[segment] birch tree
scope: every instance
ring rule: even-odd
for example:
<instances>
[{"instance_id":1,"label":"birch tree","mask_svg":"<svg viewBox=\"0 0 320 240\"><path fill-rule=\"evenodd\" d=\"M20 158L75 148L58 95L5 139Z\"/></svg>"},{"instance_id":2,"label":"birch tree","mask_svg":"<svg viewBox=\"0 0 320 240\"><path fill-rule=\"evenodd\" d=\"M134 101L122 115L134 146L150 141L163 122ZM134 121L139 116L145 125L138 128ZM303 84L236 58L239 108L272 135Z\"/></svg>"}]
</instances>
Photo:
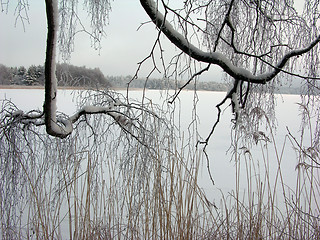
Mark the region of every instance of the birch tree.
<instances>
[{"instance_id":1,"label":"birch tree","mask_svg":"<svg viewBox=\"0 0 320 240\"><path fill-rule=\"evenodd\" d=\"M165 36L182 53L176 54L168 64L162 59L163 73L165 77L176 77L182 73L189 72L189 82L200 77L205 71L209 71L212 65L217 65L225 72L228 79L232 82L232 86L226 96L217 106L220 114L220 106L230 100L236 120L243 118L244 114L252 111L257 105L264 106L267 114L272 115L273 98L272 90L277 84L281 84L285 78L292 78L296 81L303 80L305 91L309 97L305 98L306 102L312 101L311 106L317 106L318 97L319 63L318 51L320 38L319 31L319 0L308 0L304 2L303 8L297 8L298 1L283 0L279 1L252 1L246 0L214 1L210 0L204 1L187 0L177 7L171 7L172 3L168 1L140 0L141 5L157 29L159 33L150 55L140 62L137 73L146 61L154 58L154 52L157 47L163 52L161 35ZM110 109L106 107L93 107L79 110L74 116L61 118L56 116L56 106L57 87L55 71L56 52L58 48L57 42L59 38L61 52L68 58L73 49L77 18L76 12L78 1L61 1L51 0L46 0L47 23L48 27L45 69L45 100L43 113L37 116L24 116L32 121L42 119L49 134L55 136L63 138L69 135L72 131L74 123L83 115L101 113L110 114ZM92 31L84 30L94 39L94 47L98 48L104 32L104 27L108 22L109 12L111 8L110 1L84 1L91 16L91 23ZM18 11L21 17L26 5L25 1L18 1ZM161 71L153 59L154 70ZM252 114L246 121L254 121ZM179 92L171 99L173 103ZM210 135L203 143L208 143ZM311 108L317 113L317 108ZM266 91L271 94L265 96Z\"/></svg>"},{"instance_id":2,"label":"birch tree","mask_svg":"<svg viewBox=\"0 0 320 240\"><path fill-rule=\"evenodd\" d=\"M141 237L136 230L143 229L149 224L145 219L153 219L152 226L156 231L162 216L169 216L168 226L172 220L183 219L182 215L175 217L176 209L194 209L199 214L198 200L190 199L192 203L186 207L171 205L176 200L181 203L184 195L201 196L204 212L210 212L208 220L212 224L213 204L206 198L201 189L197 189L196 176L200 165L193 151L186 154L192 156L190 164L185 162L184 149L178 153L179 144L175 141L175 126L162 115L155 105L132 101L118 93L101 91L83 93L80 98L90 104L80 107L74 115L69 116L57 112L56 106L57 96L56 61L57 51L61 50L64 59L68 59L73 49L74 37L78 29L75 24L92 37L94 48L100 48L112 3L108 0L85 0L84 4L90 16L92 30L85 29L79 21L76 10L79 4L78 0L45 0L48 31L47 36L45 67L45 98L42 110L21 111L8 101L2 101L0 138L2 146L0 150L1 170L1 219L3 230L2 235L9 239L17 238L21 232L15 231L17 224L27 229L27 236L37 231L37 238L50 238L57 230L55 224L61 213L52 210L51 204L62 205L64 195L59 194L66 192L68 199L78 199L68 195L77 188L77 179L84 176L87 183L87 193L85 223L91 225L87 215L90 210L90 197L97 200L95 188L108 186L102 176L106 168L103 161L110 160L109 172L117 176L110 181L110 199L116 194L116 201L105 201L111 204L128 200L128 205L103 205L111 211L110 216L112 223L109 227L122 225L127 216L123 206L127 206L130 211L130 223L127 227L127 232L131 231L131 238ZM208 136L199 143L204 145L204 151L220 119L222 105L230 104L234 115L234 130L250 141L257 141L266 136L259 131L259 125L264 117L272 120L274 113L274 89L288 79L294 81L303 81L303 111L306 116L314 115L317 119L312 151L305 151L291 134L290 137L303 156L311 159L313 165L301 164L307 168L319 167L318 159L320 134L319 85L319 0L305 0L302 8L297 8L297 1L289 0L270 1L266 0L188 0L182 1L140 0L140 5L145 11L148 21L142 24L153 24L158 34L149 53L138 65L137 70L131 81L135 80L146 62L154 64L147 79L155 72L161 72L165 78L178 78L183 75L188 77L187 83L178 88L168 101L173 104L185 86L198 79L215 65L222 69L231 87L217 107L218 115ZM27 21L28 0L17 0L17 20ZM20 219L25 208L24 199L29 199L35 210L27 216L31 219L25 226ZM179 161L178 169L185 169L188 177L168 184L167 179L175 181L174 162ZM164 37L179 51L168 60L163 47ZM203 226L203 222L194 225L196 219L201 219L201 213L195 217L187 211L189 226ZM302 221L311 230L310 219L319 219L304 211ZM174 190L180 183L189 183L195 194L190 194L189 190ZM271 221L266 220L268 226L278 227L272 202ZM82 173L78 171L84 155L88 155L87 169ZM73 214L71 204L68 211L70 224L78 224ZM149 217L148 209L158 209L165 212ZM102 223L96 218L91 230L102 229ZM220 229L229 219L229 214L216 225ZM168 186L168 192L159 191L159 195L153 193L162 186ZM44 126L48 135L37 132L38 126ZM184 226L171 228L185 232L185 222L178 220ZM49 198L45 191L48 178L50 182ZM156 204L150 208L149 201L153 195ZM53 175L59 180L52 189L50 184L54 184ZM56 212L52 219L47 218L49 212ZM3 11L9 1L1 1ZM165 203L174 211L166 212ZM236 220L230 226L243 225ZM28 228L35 221L36 229ZM116 216L124 217L119 223ZM142 212L147 212L147 218L143 217ZM42 200L49 201L46 207ZM102 189L101 199L105 197ZM130 190L130 197L125 193ZM316 224L315 233L319 232ZM162 198L170 195L170 199ZM182 194L177 197L174 193Z\"/></svg>"},{"instance_id":3,"label":"birch tree","mask_svg":"<svg viewBox=\"0 0 320 240\"><path fill-rule=\"evenodd\" d=\"M180 69L176 68L181 62L181 54L174 56L165 71L165 75L176 76L189 70L189 79L188 83L194 80L210 69L213 65L217 65L224 71L232 86L224 99L216 106L218 110L218 117L210 134L203 142L206 146L219 120L221 111L220 107L229 100L235 116L235 120L247 133L256 132L262 112L268 115L272 119L274 115L273 109L275 102L273 94L274 88L289 80L297 82L301 80L303 85L304 103L309 103L308 108L314 114L319 116L318 106L319 102L319 43L320 39L319 30L319 1L249 1L245 0L215 1L184 1L180 8L172 8L169 1L140 0L140 3L158 29L159 35L165 35L187 58L186 64ZM319 120L317 126L315 141L319 142ZM191 61L199 67L195 70L191 70ZM159 48L161 48L160 37L157 39ZM199 63L206 64L203 68ZM172 98L175 99L179 92Z\"/></svg>"}]
</instances>

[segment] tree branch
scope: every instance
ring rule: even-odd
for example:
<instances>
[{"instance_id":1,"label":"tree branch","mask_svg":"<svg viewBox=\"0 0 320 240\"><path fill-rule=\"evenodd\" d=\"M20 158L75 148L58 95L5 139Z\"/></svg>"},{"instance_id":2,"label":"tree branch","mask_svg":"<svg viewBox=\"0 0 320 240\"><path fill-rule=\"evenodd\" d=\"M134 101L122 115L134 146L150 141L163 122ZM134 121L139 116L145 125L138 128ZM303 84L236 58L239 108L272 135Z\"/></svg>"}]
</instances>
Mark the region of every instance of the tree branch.
<instances>
[{"instance_id":1,"label":"tree branch","mask_svg":"<svg viewBox=\"0 0 320 240\"><path fill-rule=\"evenodd\" d=\"M258 84L265 84L270 81L281 72L284 67L290 59L296 56L299 56L309 51L314 47L320 42L320 35L312 42L306 47L301 49L293 50L284 55L280 61L275 65L274 69L269 72L258 75L254 75L246 69L233 65L230 60L226 58L223 54L216 52L205 52L198 48L192 44L181 34L172 27L172 26L164 17L159 11L156 4L153 0L139 0L142 6L153 22L167 37L173 44L185 53L197 61L204 62L217 65L221 67L225 72L231 76L236 79Z\"/></svg>"},{"instance_id":2,"label":"tree branch","mask_svg":"<svg viewBox=\"0 0 320 240\"><path fill-rule=\"evenodd\" d=\"M58 4L57 0L46 0L46 10L48 31L47 34L46 57L45 64L45 95L44 110L46 130L48 134L58 137L63 138L69 135L72 131L72 126L70 121L64 120L62 125L57 125L56 112L57 84L55 72L56 68L55 60L56 54L57 36L58 26Z\"/></svg>"},{"instance_id":3,"label":"tree branch","mask_svg":"<svg viewBox=\"0 0 320 240\"><path fill-rule=\"evenodd\" d=\"M64 118L60 117L57 118L56 108L57 91L56 66L55 59L56 55L57 35L59 25L58 20L58 0L46 0L46 9L48 30L47 37L46 59L45 64L45 100L43 108L44 109L44 125L45 124L47 133L55 137L64 138L68 136L73 130L73 125L81 116L89 114L107 114L110 116L122 127L126 126L131 122L129 118L118 112L112 107L116 104L111 104L107 107L93 106L88 106L81 109L71 117ZM38 125L42 125L43 123L39 120L42 116L41 114L38 119L31 118L28 114L22 116L28 123L32 123Z\"/></svg>"},{"instance_id":4,"label":"tree branch","mask_svg":"<svg viewBox=\"0 0 320 240\"><path fill-rule=\"evenodd\" d=\"M168 102L171 104L173 103L183 89L189 84L190 84L190 82L198 76L202 74L204 72L209 70L210 66L210 63L207 67L192 75L191 77L184 85L180 87L177 93L175 93L171 100Z\"/></svg>"}]
</instances>

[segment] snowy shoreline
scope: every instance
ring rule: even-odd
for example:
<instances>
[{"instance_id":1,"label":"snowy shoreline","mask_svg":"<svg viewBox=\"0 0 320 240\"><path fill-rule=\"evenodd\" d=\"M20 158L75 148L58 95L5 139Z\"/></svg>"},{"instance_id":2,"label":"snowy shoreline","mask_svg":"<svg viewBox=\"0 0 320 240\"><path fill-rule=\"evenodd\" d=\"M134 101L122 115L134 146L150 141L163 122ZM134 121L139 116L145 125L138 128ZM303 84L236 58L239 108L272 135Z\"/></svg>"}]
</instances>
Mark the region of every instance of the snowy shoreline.
<instances>
[{"instance_id":1,"label":"snowy shoreline","mask_svg":"<svg viewBox=\"0 0 320 240\"><path fill-rule=\"evenodd\" d=\"M44 86L36 85L32 86L24 85L0 85L0 89L44 89ZM58 86L58 89L65 90L92 90L92 89L84 87L68 86ZM128 90L125 88L111 88L109 89L116 90ZM144 90L141 88L130 88L130 90ZM101 89L103 89L102 87ZM95 88L94 90L96 90Z\"/></svg>"}]
</instances>

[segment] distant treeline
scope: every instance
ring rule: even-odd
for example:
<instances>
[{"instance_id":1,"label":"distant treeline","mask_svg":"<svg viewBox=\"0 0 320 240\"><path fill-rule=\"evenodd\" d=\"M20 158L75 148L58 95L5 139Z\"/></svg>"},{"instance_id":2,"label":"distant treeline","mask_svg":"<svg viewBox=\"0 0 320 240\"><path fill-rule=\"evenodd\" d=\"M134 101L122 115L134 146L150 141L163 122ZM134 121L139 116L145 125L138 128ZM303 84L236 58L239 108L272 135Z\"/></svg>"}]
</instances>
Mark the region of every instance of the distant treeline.
<instances>
[{"instance_id":1,"label":"distant treeline","mask_svg":"<svg viewBox=\"0 0 320 240\"><path fill-rule=\"evenodd\" d=\"M91 69L84 67L79 67L67 64L57 64L56 70L56 74L58 81L58 85L61 86L89 87L110 87L110 84L101 71L97 68ZM44 70L44 66L38 65L40 66L31 65L28 69L23 66L17 67L7 67L4 65L0 64L0 85L16 85L39 86L43 86L45 81Z\"/></svg>"},{"instance_id":2,"label":"distant treeline","mask_svg":"<svg viewBox=\"0 0 320 240\"><path fill-rule=\"evenodd\" d=\"M90 69L84 66L82 67L75 66L68 64L57 64L56 74L58 81L58 85L62 86L99 88L103 87L126 88L129 82L131 88L163 89L175 89L179 88L185 84L185 81L168 79L144 79L134 79L132 82L132 76L109 76L105 77L99 68ZM44 66L38 65L40 66L31 65L28 69L23 66L17 67L10 67L0 64L0 85L14 85L37 86L43 86L45 81L44 72ZM224 83L210 82L201 82L197 81L196 86L197 90L220 91L227 91L228 86ZM185 87L185 89L195 89L194 81Z\"/></svg>"},{"instance_id":3,"label":"distant treeline","mask_svg":"<svg viewBox=\"0 0 320 240\"><path fill-rule=\"evenodd\" d=\"M91 69L84 66L80 67L67 64L57 64L56 70L56 74L58 81L58 86L60 86L94 88L126 88L130 82L131 88L164 89L177 89L185 85L186 82L181 80L165 79L136 79L132 80L132 76L104 76L100 69L98 68ZM17 67L10 67L0 64L0 85L11 85L44 86L45 77L44 76L44 66L38 65L40 66L31 65L28 69L23 66ZM190 84L186 85L184 89L194 90L192 89L212 91L227 91L231 87L226 83L196 81L192 81ZM295 94L299 94L301 90L300 88L282 86L274 90L276 93Z\"/></svg>"},{"instance_id":4,"label":"distant treeline","mask_svg":"<svg viewBox=\"0 0 320 240\"><path fill-rule=\"evenodd\" d=\"M136 79L132 80L132 76L108 76L107 78L111 85L111 86L121 88L126 88L130 82L130 88L138 88L157 89L161 90L166 89L177 89L185 85L186 82L181 80L163 79L159 79L151 78L147 80L145 79ZM216 91L227 91L228 85L224 83L210 82L203 82L197 81L196 84L193 80L191 83L187 85L184 89L189 89L187 90L195 89L199 90Z\"/></svg>"},{"instance_id":5,"label":"distant treeline","mask_svg":"<svg viewBox=\"0 0 320 240\"><path fill-rule=\"evenodd\" d=\"M146 79L136 79L132 80L132 76L107 76L106 78L112 87L125 88L127 87L129 82L131 88L136 88L159 89L178 89L185 85L186 81L179 80L165 79L153 79L151 78L146 81ZM225 92L229 90L232 85L225 82L215 82L213 81L207 82L196 80L198 81L192 81L183 88L187 90L191 90L198 89L196 90L217 91L221 91ZM274 88L274 93L289 94L300 94L302 90L300 87L295 87L283 85L284 86L279 86ZM254 91L258 90L252 89Z\"/></svg>"}]
</instances>

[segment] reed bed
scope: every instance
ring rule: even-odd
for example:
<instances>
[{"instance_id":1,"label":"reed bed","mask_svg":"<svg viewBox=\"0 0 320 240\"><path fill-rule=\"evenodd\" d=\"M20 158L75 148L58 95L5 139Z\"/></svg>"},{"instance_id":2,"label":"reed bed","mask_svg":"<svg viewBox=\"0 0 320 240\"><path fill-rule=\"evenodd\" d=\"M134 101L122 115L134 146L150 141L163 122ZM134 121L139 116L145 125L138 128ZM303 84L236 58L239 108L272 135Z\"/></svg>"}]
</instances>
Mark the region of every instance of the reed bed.
<instances>
[{"instance_id":1,"label":"reed bed","mask_svg":"<svg viewBox=\"0 0 320 240\"><path fill-rule=\"evenodd\" d=\"M152 135L147 138L148 145L142 144L123 131L117 130L113 123L98 135L92 134L92 129L98 129L99 123L109 121L105 119L96 119L88 129L87 123L79 124L77 132L73 136L63 140L52 138L32 128L27 129L13 122L1 125L1 181L0 185L1 219L1 239L320 239L320 222L319 213L320 181L318 153L312 146L313 142L305 142L303 133L299 142L289 131L283 143L277 143L271 131L268 139L260 138L252 148L258 149L259 157L255 157L249 147L235 145L232 157L236 179L234 189L228 193L222 192L214 198L220 200L214 204L199 183L204 160L202 151L177 135L160 131L158 119L150 121ZM289 188L283 178L282 162L285 157L285 149L294 147L297 154L297 176L295 189ZM271 158L275 158L278 166L270 166ZM246 182L239 180L242 175L246 175ZM275 174L270 173L276 168Z\"/></svg>"}]
</instances>

